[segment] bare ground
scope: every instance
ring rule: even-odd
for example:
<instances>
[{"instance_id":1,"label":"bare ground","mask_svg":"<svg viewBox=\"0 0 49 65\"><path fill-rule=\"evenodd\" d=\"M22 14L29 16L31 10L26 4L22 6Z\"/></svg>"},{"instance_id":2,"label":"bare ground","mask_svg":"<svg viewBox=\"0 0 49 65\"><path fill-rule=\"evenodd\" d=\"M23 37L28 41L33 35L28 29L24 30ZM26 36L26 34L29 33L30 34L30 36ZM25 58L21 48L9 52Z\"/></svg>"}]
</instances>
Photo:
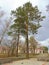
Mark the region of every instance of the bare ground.
<instances>
[{"instance_id":1,"label":"bare ground","mask_svg":"<svg viewBox=\"0 0 49 65\"><path fill-rule=\"evenodd\" d=\"M42 61L37 61L37 59L33 58L29 59L22 60L16 61L14 61L10 63L2 64L3 65L49 65L49 62L44 61L46 62Z\"/></svg>"}]
</instances>

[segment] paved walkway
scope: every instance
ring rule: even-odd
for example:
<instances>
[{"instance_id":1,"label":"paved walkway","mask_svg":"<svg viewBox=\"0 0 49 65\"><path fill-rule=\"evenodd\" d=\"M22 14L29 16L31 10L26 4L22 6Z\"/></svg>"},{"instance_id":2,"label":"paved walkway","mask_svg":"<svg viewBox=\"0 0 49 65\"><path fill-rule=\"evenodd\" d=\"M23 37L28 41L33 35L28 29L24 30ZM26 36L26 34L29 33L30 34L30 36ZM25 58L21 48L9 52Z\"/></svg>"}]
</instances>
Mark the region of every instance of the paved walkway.
<instances>
[{"instance_id":1,"label":"paved walkway","mask_svg":"<svg viewBox=\"0 0 49 65\"><path fill-rule=\"evenodd\" d=\"M38 61L35 59L30 59L26 60L28 59L25 60L15 61L11 63L3 64L4 65L49 65L49 62Z\"/></svg>"}]
</instances>

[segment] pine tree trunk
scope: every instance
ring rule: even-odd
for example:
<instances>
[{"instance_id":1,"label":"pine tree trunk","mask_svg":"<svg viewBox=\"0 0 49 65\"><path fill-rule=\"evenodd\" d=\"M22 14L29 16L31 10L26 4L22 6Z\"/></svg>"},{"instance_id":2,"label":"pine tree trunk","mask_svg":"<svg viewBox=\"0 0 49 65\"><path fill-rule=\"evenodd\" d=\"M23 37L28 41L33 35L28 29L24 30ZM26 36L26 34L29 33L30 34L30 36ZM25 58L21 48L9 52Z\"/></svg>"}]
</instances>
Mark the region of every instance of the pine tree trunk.
<instances>
[{"instance_id":1,"label":"pine tree trunk","mask_svg":"<svg viewBox=\"0 0 49 65\"><path fill-rule=\"evenodd\" d=\"M34 50L33 54L35 55L35 48L33 48L33 52Z\"/></svg>"},{"instance_id":2,"label":"pine tree trunk","mask_svg":"<svg viewBox=\"0 0 49 65\"><path fill-rule=\"evenodd\" d=\"M32 54L35 54L35 47L34 49L34 53Z\"/></svg>"},{"instance_id":3,"label":"pine tree trunk","mask_svg":"<svg viewBox=\"0 0 49 65\"><path fill-rule=\"evenodd\" d=\"M26 52L26 58L29 58L29 48L28 37L28 21L26 24L26 31L27 29L26 34L26 43L27 47L26 50L27 54Z\"/></svg>"},{"instance_id":4,"label":"pine tree trunk","mask_svg":"<svg viewBox=\"0 0 49 65\"><path fill-rule=\"evenodd\" d=\"M18 57L19 33L18 32L17 49L16 49L16 55ZM18 31L19 32L19 31Z\"/></svg>"},{"instance_id":5,"label":"pine tree trunk","mask_svg":"<svg viewBox=\"0 0 49 65\"><path fill-rule=\"evenodd\" d=\"M28 35L27 33L26 42L27 46L26 53L27 51L26 55L26 58L29 58L29 46L28 39Z\"/></svg>"}]
</instances>

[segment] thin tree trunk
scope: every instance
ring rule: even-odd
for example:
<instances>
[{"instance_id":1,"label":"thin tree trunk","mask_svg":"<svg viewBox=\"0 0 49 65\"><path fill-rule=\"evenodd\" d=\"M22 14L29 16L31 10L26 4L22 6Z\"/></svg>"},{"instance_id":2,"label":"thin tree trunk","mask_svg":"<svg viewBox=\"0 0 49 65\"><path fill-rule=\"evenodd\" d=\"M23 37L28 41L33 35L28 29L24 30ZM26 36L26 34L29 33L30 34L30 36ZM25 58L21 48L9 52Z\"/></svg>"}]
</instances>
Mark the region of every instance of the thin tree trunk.
<instances>
[{"instance_id":1,"label":"thin tree trunk","mask_svg":"<svg viewBox=\"0 0 49 65\"><path fill-rule=\"evenodd\" d=\"M32 54L35 54L35 47L34 49L34 53Z\"/></svg>"},{"instance_id":2,"label":"thin tree trunk","mask_svg":"<svg viewBox=\"0 0 49 65\"><path fill-rule=\"evenodd\" d=\"M16 41L16 38L14 38L15 41L13 43L11 47L12 47L12 51L11 53L14 57L14 51L16 47L15 45Z\"/></svg>"},{"instance_id":3,"label":"thin tree trunk","mask_svg":"<svg viewBox=\"0 0 49 65\"><path fill-rule=\"evenodd\" d=\"M26 58L29 58L29 48L28 37L28 21L26 24L26 42L27 46L26 51L27 51Z\"/></svg>"},{"instance_id":4,"label":"thin tree trunk","mask_svg":"<svg viewBox=\"0 0 49 65\"><path fill-rule=\"evenodd\" d=\"M18 37L17 44L16 55L18 58L18 51L19 39L19 29L18 31Z\"/></svg>"},{"instance_id":5,"label":"thin tree trunk","mask_svg":"<svg viewBox=\"0 0 49 65\"><path fill-rule=\"evenodd\" d=\"M35 48L33 48L33 52L34 50L33 54L35 54Z\"/></svg>"},{"instance_id":6,"label":"thin tree trunk","mask_svg":"<svg viewBox=\"0 0 49 65\"><path fill-rule=\"evenodd\" d=\"M27 50L26 48L27 55L26 53L26 58L29 58L29 48L28 37L28 33L27 35L26 40L27 44L26 42L27 46Z\"/></svg>"}]
</instances>

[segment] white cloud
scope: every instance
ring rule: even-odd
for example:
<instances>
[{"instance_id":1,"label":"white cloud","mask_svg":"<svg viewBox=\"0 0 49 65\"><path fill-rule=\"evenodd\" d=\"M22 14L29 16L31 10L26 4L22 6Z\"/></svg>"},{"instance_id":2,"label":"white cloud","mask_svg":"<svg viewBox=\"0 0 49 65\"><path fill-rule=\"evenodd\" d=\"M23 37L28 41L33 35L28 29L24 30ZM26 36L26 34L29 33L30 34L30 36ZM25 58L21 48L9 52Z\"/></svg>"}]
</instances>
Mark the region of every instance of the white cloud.
<instances>
[{"instance_id":1,"label":"white cloud","mask_svg":"<svg viewBox=\"0 0 49 65\"><path fill-rule=\"evenodd\" d=\"M43 41L40 41L38 42L42 44L40 45L49 46L49 39L47 39Z\"/></svg>"}]
</instances>

